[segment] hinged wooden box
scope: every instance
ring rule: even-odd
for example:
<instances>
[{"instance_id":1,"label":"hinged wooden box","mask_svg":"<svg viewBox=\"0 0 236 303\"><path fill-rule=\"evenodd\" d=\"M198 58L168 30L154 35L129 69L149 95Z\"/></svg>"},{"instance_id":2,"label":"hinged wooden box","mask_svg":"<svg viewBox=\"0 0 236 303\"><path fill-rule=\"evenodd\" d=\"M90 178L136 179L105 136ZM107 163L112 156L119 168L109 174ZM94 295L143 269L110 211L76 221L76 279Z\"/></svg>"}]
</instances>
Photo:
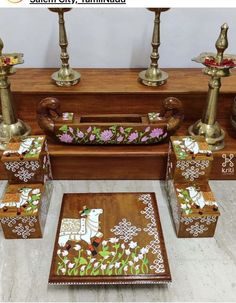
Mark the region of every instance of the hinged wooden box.
<instances>
[{"instance_id":1,"label":"hinged wooden box","mask_svg":"<svg viewBox=\"0 0 236 303\"><path fill-rule=\"evenodd\" d=\"M5 238L10 239L17 239L40 238L42 237L49 205L50 198L52 190L52 185L51 181L47 181L44 185L42 184L31 184L26 186L25 184L11 184L7 185L6 189L0 204L0 220L4 234Z\"/></svg>"},{"instance_id":2,"label":"hinged wooden box","mask_svg":"<svg viewBox=\"0 0 236 303\"><path fill-rule=\"evenodd\" d=\"M47 147L46 136L30 136L23 139L15 139L8 144L6 151L3 152L2 161L7 172L8 178L9 183L13 184L20 183L43 183L49 179L52 179L50 160L48 153Z\"/></svg>"},{"instance_id":3,"label":"hinged wooden box","mask_svg":"<svg viewBox=\"0 0 236 303\"><path fill-rule=\"evenodd\" d=\"M213 158L212 153L209 149L208 145L205 140L203 136L172 136L170 139L169 155L168 164L168 169L167 171L169 179L173 179L177 182L199 182L208 180L211 169Z\"/></svg>"},{"instance_id":4,"label":"hinged wooden box","mask_svg":"<svg viewBox=\"0 0 236 303\"><path fill-rule=\"evenodd\" d=\"M215 232L217 221L220 214L218 208L217 202L216 202L213 194L208 183L193 185L194 184L179 183L168 180L168 192L171 209L172 214L174 223L176 230L177 236L181 238L196 237L213 237Z\"/></svg>"}]
</instances>

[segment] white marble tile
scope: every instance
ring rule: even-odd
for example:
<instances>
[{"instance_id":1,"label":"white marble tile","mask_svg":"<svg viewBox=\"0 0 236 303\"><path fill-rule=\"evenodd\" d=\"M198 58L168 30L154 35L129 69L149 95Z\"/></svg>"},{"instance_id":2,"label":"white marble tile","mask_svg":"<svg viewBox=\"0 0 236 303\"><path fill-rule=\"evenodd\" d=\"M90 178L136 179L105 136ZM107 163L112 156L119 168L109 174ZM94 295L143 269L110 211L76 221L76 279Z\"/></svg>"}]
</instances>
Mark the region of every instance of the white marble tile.
<instances>
[{"instance_id":1,"label":"white marble tile","mask_svg":"<svg viewBox=\"0 0 236 303\"><path fill-rule=\"evenodd\" d=\"M158 181L55 181L54 189L43 239L29 240L5 240L0 230L0 268L1 272L0 281L0 301L23 301L27 302L38 301L65 301L69 302L76 301L91 301L95 302L114 301L236 301L236 295L236 181L225 181L211 182L211 186L220 205L221 216L218 223L215 237L206 239L178 239L175 234L162 183ZM157 197L159 209L173 281L171 285L149 286L51 286L47 285L56 230L63 193L68 192L122 192L131 191L155 192ZM4 181L0 185L0 192L4 187Z\"/></svg>"}]
</instances>

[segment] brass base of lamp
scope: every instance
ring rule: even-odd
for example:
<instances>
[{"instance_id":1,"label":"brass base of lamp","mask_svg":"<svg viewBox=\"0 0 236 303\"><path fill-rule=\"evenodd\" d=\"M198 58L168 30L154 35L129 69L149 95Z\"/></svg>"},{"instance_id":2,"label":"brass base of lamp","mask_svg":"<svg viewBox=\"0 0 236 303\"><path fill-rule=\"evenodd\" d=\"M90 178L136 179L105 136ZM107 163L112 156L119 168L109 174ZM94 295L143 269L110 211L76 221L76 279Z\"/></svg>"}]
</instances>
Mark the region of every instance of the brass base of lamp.
<instances>
[{"instance_id":1,"label":"brass base of lamp","mask_svg":"<svg viewBox=\"0 0 236 303\"><path fill-rule=\"evenodd\" d=\"M166 83L168 78L168 74L166 72L162 71L159 68L158 70L154 69L146 69L148 70L141 71L139 74L139 79L138 77L139 82L147 86L158 86L162 85Z\"/></svg>"},{"instance_id":2,"label":"brass base of lamp","mask_svg":"<svg viewBox=\"0 0 236 303\"><path fill-rule=\"evenodd\" d=\"M80 82L81 75L80 73L69 68L70 69L65 69L61 68L60 70L52 74L52 80L59 86L71 86L75 85Z\"/></svg>"},{"instance_id":3,"label":"brass base of lamp","mask_svg":"<svg viewBox=\"0 0 236 303\"><path fill-rule=\"evenodd\" d=\"M197 135L204 136L209 146L212 151L216 151L220 150L224 148L224 143L225 133L223 129L220 126L218 122L215 122L215 124L211 125L203 123L200 119L194 125L190 126L188 130L189 134L193 136Z\"/></svg>"},{"instance_id":4,"label":"brass base of lamp","mask_svg":"<svg viewBox=\"0 0 236 303\"><path fill-rule=\"evenodd\" d=\"M27 136L31 133L31 129L29 125L20 120L18 120L17 123L8 125L3 122L0 123L0 150L5 150L7 145L11 139L11 138L16 137L23 137Z\"/></svg>"}]
</instances>

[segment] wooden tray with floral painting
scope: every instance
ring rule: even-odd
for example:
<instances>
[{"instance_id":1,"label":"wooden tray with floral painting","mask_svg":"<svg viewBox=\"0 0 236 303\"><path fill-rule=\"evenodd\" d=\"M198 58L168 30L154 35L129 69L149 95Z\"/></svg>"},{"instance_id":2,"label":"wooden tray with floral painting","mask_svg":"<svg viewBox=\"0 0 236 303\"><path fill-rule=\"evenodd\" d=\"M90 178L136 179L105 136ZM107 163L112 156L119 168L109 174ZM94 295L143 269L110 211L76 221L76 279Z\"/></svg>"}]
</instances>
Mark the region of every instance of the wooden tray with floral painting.
<instances>
[{"instance_id":1,"label":"wooden tray with floral painting","mask_svg":"<svg viewBox=\"0 0 236 303\"><path fill-rule=\"evenodd\" d=\"M154 193L93 193L87 194L83 193L81 194L65 194L63 198L53 255L49 280L49 284L63 284L67 285L94 284L150 284L171 282L171 278L161 225L155 195Z\"/></svg>"}]
</instances>

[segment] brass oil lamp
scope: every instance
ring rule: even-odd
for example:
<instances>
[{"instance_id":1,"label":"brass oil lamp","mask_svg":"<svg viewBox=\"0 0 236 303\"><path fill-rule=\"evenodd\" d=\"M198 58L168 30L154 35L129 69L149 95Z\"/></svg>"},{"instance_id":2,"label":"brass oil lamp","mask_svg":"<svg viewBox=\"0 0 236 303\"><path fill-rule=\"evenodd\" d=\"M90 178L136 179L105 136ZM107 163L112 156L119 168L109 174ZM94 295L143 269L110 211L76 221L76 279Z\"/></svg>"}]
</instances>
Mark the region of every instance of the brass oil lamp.
<instances>
[{"instance_id":1,"label":"brass oil lamp","mask_svg":"<svg viewBox=\"0 0 236 303\"><path fill-rule=\"evenodd\" d=\"M2 52L4 45L2 40L0 38L0 93L1 101L2 115L0 118L0 149L5 150L7 144L12 138L17 137L23 137L29 135L31 131L30 127L25 123L18 118L14 107L13 97L10 88L10 83L7 77L15 73L14 65L23 64L23 54L20 53L4 54Z\"/></svg>"},{"instance_id":2,"label":"brass oil lamp","mask_svg":"<svg viewBox=\"0 0 236 303\"><path fill-rule=\"evenodd\" d=\"M148 69L140 72L138 80L141 83L148 86L159 86L165 84L168 78L168 74L160 69L158 66L159 57L159 52L158 52L160 45L160 18L161 12L167 11L170 8L149 8L149 10L154 12L155 13L154 26L152 40L152 52L150 57L151 61L151 63Z\"/></svg>"},{"instance_id":3,"label":"brass oil lamp","mask_svg":"<svg viewBox=\"0 0 236 303\"><path fill-rule=\"evenodd\" d=\"M49 8L50 11L58 13L59 21L59 44L61 48L61 54L60 56L62 64L60 70L52 74L52 80L59 86L72 86L77 84L80 80L81 74L76 71L70 68L69 63L69 55L67 51L68 43L65 25L64 14L66 12L72 10L69 8Z\"/></svg>"},{"instance_id":4,"label":"brass oil lamp","mask_svg":"<svg viewBox=\"0 0 236 303\"><path fill-rule=\"evenodd\" d=\"M217 111L217 107L219 92L221 85L221 77L227 77L231 75L230 70L236 66L236 55L224 54L224 52L228 46L228 41L227 36L228 26L226 23L221 26L221 31L219 36L215 44L216 50L217 48L217 53L201 53L198 57L191 59L196 62L204 65L203 73L211 77L209 83L208 95L206 102L206 106L203 112L202 118L193 125L189 127L189 135L202 135L204 136L212 151L216 151L224 148L224 143L225 133L216 120Z\"/></svg>"}]
</instances>

